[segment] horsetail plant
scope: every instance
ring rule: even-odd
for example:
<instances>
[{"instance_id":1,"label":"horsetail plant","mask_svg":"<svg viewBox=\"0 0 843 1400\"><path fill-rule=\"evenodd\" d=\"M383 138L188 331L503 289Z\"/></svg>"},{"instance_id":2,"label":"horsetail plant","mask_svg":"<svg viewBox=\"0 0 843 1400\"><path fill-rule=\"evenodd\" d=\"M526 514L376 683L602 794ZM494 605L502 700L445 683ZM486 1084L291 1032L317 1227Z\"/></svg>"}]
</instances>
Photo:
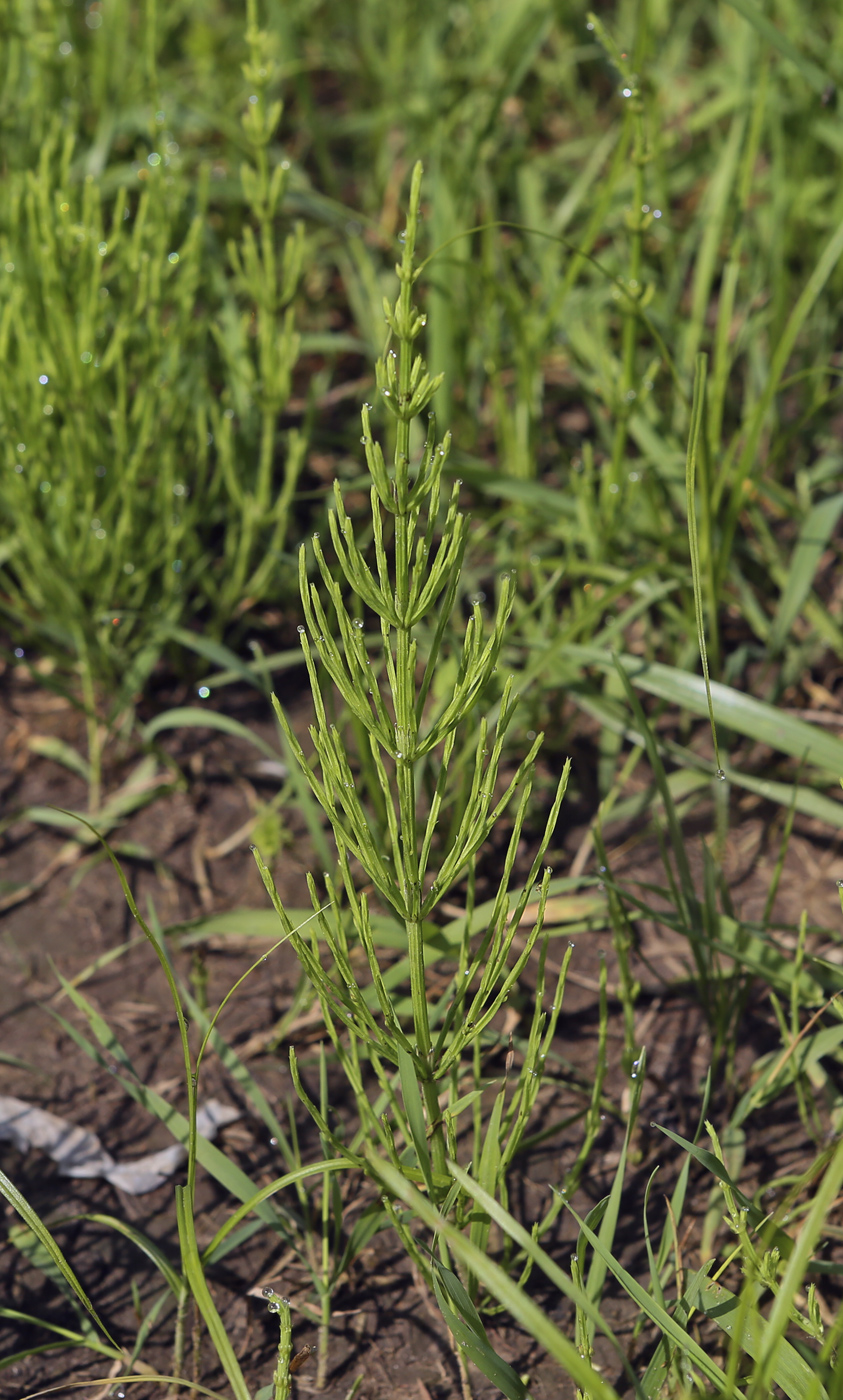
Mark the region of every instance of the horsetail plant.
<instances>
[{"instance_id":1,"label":"horsetail plant","mask_svg":"<svg viewBox=\"0 0 843 1400\"><path fill-rule=\"evenodd\" d=\"M328 1034L357 1100L361 1126L352 1143L340 1139L308 1096L291 1050L293 1081L325 1144L373 1175L368 1153L388 1158L463 1225L471 1214L446 1167L457 1152L457 1118L473 1108L473 1158L488 1189L505 1199L505 1177L531 1114L560 1007L566 960L548 1016L542 1008L546 939L541 944L538 994L516 1087L507 1105L507 1080L498 1089L484 1133L482 1051L501 1043L491 1024L514 989L541 935L551 870L538 877L566 789L569 765L565 764L528 879L512 896L510 882L530 800L533 768L543 735L538 736L512 776L503 774L504 743L517 706L511 678L498 688L494 717L471 718L494 681L514 594L512 578L502 577L493 622L485 627L479 601L472 601L461 644L450 643L469 528L455 482L440 513L450 435L438 442L433 412L414 455L414 423L427 409L442 379L431 375L415 346L427 320L412 303L422 166L413 172L397 299L384 304L389 339L377 366L377 386L394 423L394 457L390 468L372 432L369 404L362 409L363 443L370 475L374 568L365 559L337 483L328 525L338 568L336 579L318 537L312 541L320 583L308 581L305 545L300 551L300 585L305 621L299 630L316 712L310 731L316 762L311 764L276 697L274 706L288 743L331 826L338 855L338 879L326 874L328 906L309 877L318 931L310 942L294 930L259 852L254 851L266 888L320 999ZM479 926L473 912L477 856L510 805L515 809L492 915ZM398 968L386 972L378 960L369 895L358 888L360 871L383 910L401 925L410 1003L396 996ZM432 918L449 890L466 880L466 908L455 943L445 944ZM360 741L353 751L333 721L320 666L338 692ZM431 1005L425 964L445 954L454 960L447 991ZM382 1089L378 1104L369 1103L360 1061L367 1059ZM375 616L371 657L364 622L353 614L349 593ZM351 954L350 939L360 942L371 982L366 985ZM473 1212L472 1237L485 1246L489 1226ZM429 1279L424 1255L402 1229L402 1238ZM332 966L322 966L317 938L330 949Z\"/></svg>"}]
</instances>

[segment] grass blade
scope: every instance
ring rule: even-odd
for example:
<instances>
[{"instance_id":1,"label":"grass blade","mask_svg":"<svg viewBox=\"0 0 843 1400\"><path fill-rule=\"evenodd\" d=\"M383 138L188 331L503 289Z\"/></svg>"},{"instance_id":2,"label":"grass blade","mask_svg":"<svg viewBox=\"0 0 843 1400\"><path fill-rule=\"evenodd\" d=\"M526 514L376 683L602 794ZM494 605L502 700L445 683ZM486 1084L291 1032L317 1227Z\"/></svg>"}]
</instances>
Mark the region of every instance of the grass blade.
<instances>
[{"instance_id":1,"label":"grass blade","mask_svg":"<svg viewBox=\"0 0 843 1400\"><path fill-rule=\"evenodd\" d=\"M717 1324L743 1351L756 1360L765 1354L770 1346L770 1325L755 1308L751 1308L741 1324L742 1305L740 1297L721 1284L705 1277L702 1270L684 1295L685 1304L698 1310ZM770 1365L770 1381L782 1389L791 1400L806 1400L816 1382L816 1373L808 1363L784 1337L779 1336L772 1346L772 1359ZM825 1388L820 1385L817 1396L827 1400Z\"/></svg>"},{"instance_id":2,"label":"grass blade","mask_svg":"<svg viewBox=\"0 0 843 1400\"><path fill-rule=\"evenodd\" d=\"M839 493L813 505L802 524L776 614L767 641L768 649L775 654L781 650L800 611L810 592L817 566L843 511L843 493Z\"/></svg>"},{"instance_id":3,"label":"grass blade","mask_svg":"<svg viewBox=\"0 0 843 1400\"><path fill-rule=\"evenodd\" d=\"M713 681L710 686L715 722L793 757L813 765L830 774L843 774L843 741L791 715L720 682ZM565 660L607 671L620 664L635 686L701 717L708 717L708 701L703 678L660 663L648 662L629 654L613 655L598 648L574 644L565 648Z\"/></svg>"},{"instance_id":4,"label":"grass blade","mask_svg":"<svg viewBox=\"0 0 843 1400\"><path fill-rule=\"evenodd\" d=\"M245 740L265 756L277 763L281 761L280 754L250 728L229 716L218 712L197 707L176 707L159 715L141 730L141 737L146 742L151 742L158 734L167 730L188 727L210 728Z\"/></svg>"},{"instance_id":5,"label":"grass blade","mask_svg":"<svg viewBox=\"0 0 843 1400\"><path fill-rule=\"evenodd\" d=\"M122 1354L118 1345L100 1318L88 1296L52 1235L23 1195L8 1177L0 1170L0 1191L47 1252L51 1260L86 1311L118 1353Z\"/></svg>"}]
</instances>

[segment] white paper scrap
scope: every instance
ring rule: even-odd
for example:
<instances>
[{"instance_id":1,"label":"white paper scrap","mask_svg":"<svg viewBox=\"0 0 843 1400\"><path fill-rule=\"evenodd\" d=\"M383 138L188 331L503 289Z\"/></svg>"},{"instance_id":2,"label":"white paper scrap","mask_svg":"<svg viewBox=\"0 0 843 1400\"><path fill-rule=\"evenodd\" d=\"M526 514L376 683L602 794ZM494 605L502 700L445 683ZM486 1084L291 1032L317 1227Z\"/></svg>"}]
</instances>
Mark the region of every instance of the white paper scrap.
<instances>
[{"instance_id":1,"label":"white paper scrap","mask_svg":"<svg viewBox=\"0 0 843 1400\"><path fill-rule=\"evenodd\" d=\"M56 1162L62 1175L77 1178L101 1177L128 1194L137 1195L152 1191L166 1182L186 1157L186 1149L179 1143L128 1162L119 1163L104 1149L97 1135L73 1124L59 1116L13 1097L0 1095L0 1139L10 1140L22 1153L34 1147L44 1151ZM219 1128L239 1118L239 1110L211 1098L197 1109L197 1129L207 1140L213 1140Z\"/></svg>"}]
</instances>

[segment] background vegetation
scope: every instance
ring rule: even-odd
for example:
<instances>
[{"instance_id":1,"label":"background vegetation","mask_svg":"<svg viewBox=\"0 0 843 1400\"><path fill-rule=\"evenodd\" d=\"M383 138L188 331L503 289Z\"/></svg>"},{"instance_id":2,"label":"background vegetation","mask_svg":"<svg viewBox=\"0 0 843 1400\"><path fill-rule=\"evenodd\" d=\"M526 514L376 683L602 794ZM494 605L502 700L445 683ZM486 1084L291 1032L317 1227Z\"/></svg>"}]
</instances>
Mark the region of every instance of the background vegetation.
<instances>
[{"instance_id":1,"label":"background vegetation","mask_svg":"<svg viewBox=\"0 0 843 1400\"><path fill-rule=\"evenodd\" d=\"M335 1281L376 1230L395 1228L462 1350L506 1396L524 1395L526 1383L496 1354L485 1324L501 1308L554 1357L584 1396L615 1394L591 1358L609 1274L652 1325L649 1355L618 1359L617 1384L642 1394L841 1396L839 1262L818 1255L841 1182L839 967L815 951L839 932L776 922L776 893L795 819L840 831L843 745L832 730L840 656L841 375L843 18L831 4L639 0L599 8L539 0L248 3L10 3L2 8L0 240L0 598L7 658L69 695L86 715L87 751L50 750L89 783L85 813L13 813L68 828L81 853L159 788L149 776L109 792L102 766L113 745L154 767L159 734L184 725L238 729L225 710L225 686L246 680L262 693L306 651L316 722L306 751L281 711L277 752L292 768L274 810L298 805L314 841L313 915L278 908L326 1022L318 1104L291 1069L323 1154L310 1162L178 975L154 917L145 923L179 1007L187 1090L188 1185L178 1188L181 1263L153 1255L167 1289L142 1323L132 1362L168 1298L175 1303L174 1373L182 1374L186 1299L193 1296L234 1395L251 1395L205 1281L250 1211L306 1257L322 1314L321 1381ZM531 1235L510 1211L509 1186L555 1035L567 964L548 993L545 966L554 897L599 893L619 961L625 1137L612 1194L583 1222L570 1272L541 1245L566 1203L561 1194ZM681 937L714 1047L707 1086L700 1084L700 1136L714 1093L725 1112L707 1148L668 1132L686 1162L641 1278L622 1269L613 1247L646 1059L635 1035L637 919L654 916ZM196 1134L196 1079L207 1042L284 1146L287 1174L262 1192ZM772 1181L773 1205L743 1195L719 1143L752 1135L754 1114L778 1100L817 1145L798 1181ZM761 919L748 924L734 908L722 868L739 797L763 797L782 852ZM719 1181L730 1244L685 1269L679 1243L691 1161ZM489 1094L480 1049L502 1042L499 1012L533 950L532 1015L503 1087ZM573 871L539 874L553 839L570 736L590 725L587 758L575 764L565 798L590 824ZM660 884L615 880L608 838L632 818L662 847ZM7 1180L5 1190L83 1312L72 1343L123 1354L91 1326L83 1290L50 1233ZM201 1255L192 1224L197 1160L244 1203ZM780 1048L739 1073L740 1017L760 987L774 1002ZM333 1179L352 1169L376 1185L371 1211L347 1233ZM605 1039L568 1192L574 1190L597 1135L608 1052ZM341 1071L358 1120L343 1138L329 1126L328 1064ZM575 1305L568 1332L537 1306L527 1284L535 1269ZM99 1049L73 1028L80 1051L116 1053L114 1033L74 989ZM173 674L193 686L199 703L164 709L156 697ZM276 1298L283 1338L272 1394L288 1393L289 1314ZM720 1360L697 1337L704 1318L726 1333ZM431 1003L426 966L449 966L448 991ZM462 902L460 919L435 910L449 889ZM487 845L501 856L493 886L481 862ZM520 951L512 941L527 908L532 930ZM206 1035L197 1058L184 1014ZM689 818L706 834L690 858ZM385 975L381 948L402 953Z\"/></svg>"}]
</instances>

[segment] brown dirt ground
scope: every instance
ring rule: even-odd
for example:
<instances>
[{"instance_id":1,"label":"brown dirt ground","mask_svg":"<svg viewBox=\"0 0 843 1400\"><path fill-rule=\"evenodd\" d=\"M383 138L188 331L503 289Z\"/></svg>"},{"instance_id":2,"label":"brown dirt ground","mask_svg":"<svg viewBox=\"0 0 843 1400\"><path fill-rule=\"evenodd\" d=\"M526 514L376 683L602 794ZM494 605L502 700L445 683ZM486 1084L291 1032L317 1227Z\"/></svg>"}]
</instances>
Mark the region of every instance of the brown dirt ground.
<instances>
[{"instance_id":1,"label":"brown dirt ground","mask_svg":"<svg viewBox=\"0 0 843 1400\"><path fill-rule=\"evenodd\" d=\"M49 1012L54 1008L82 1026L57 984L54 967L70 978L137 933L111 866L97 863L77 884L79 866L60 866L29 898L13 904L8 896L54 861L65 837L21 819L6 826L0 841L0 894L7 901L0 937L0 1050L29 1062L26 1070L0 1064L1 1088L97 1131L119 1161L167 1144L167 1132L127 1097L107 1071L83 1056ZM164 746L181 771L180 784L125 821L118 838L148 846L155 861L124 861L140 909L152 898L162 925L266 901L244 832L239 845L211 860L207 853L247 822L253 793L269 798L278 785L261 774L253 750L236 739L193 729L169 735ZM646 1277L641 1218L644 1187L656 1164L663 1164L650 1209L661 1225L661 1196L670 1189L679 1161L650 1120L691 1136L699 1111L699 1088L712 1051L705 1018L684 975L687 947L655 920L639 919L632 968L643 984L636 1011L636 1037L648 1047L648 1071L625 1193L620 1239L625 1266ZM360 1400L441 1400L461 1394L458 1367L441 1318L414 1280L396 1238L383 1232L356 1262L335 1296L325 1400L341 1400L361 1374ZM174 1015L153 950L141 941L85 982L85 994L115 1028L140 1077L180 1107L184 1101ZM0 787L7 816L30 803L83 807L83 781L27 747L31 734L49 735L83 747L79 716L66 702L36 686L20 667L0 677ZM312 1299L303 1276L275 1237L260 1232L215 1269L212 1288L236 1351L255 1390L270 1381L273 1367L273 1322L257 1292L266 1279L277 1280L294 1303L294 1340L298 1347L317 1340ZM0 1143L0 1164L51 1222L95 1211L114 1214L145 1230L175 1261L178 1256L172 1182L145 1196L126 1197L104 1182L67 1180L46 1156ZM606 953L610 990L619 973L606 928L578 934L557 1045L563 1063L541 1090L537 1126L553 1125L579 1104L596 1068L599 956ZM154 1273L124 1239L98 1224L70 1222L56 1232L85 1286L121 1342L132 1342L137 1294L146 1305L155 1293ZM281 947L227 1008L221 1025L279 1112L292 1093L286 1054L252 1053L289 1006L299 976L291 949ZM835 878L843 872L838 840L798 818L777 902L778 920L794 926L804 906L813 925L835 931L842 925ZM778 850L772 808L737 797L724 863L733 899L745 918L759 918ZM11 1400L50 1385L56 1394L103 1396L109 1363L70 1352L45 1353L0 1371L0 1398ZM513 1173L511 1208L528 1223L542 1213L578 1152L582 1129L576 1124L536 1145ZM259 1184L283 1170L266 1132L213 1056L205 1072L203 1091L239 1105L243 1116L223 1132L219 1145ZM788 1118L779 1103L769 1121L757 1120L743 1175L749 1186L804 1167L816 1153L794 1110ZM72 1315L56 1290L7 1243L0 1246L0 1296L6 1306L72 1326ZM573 1395L573 1387L524 1335L492 1318L490 1335L501 1354L530 1375L534 1400ZM618 1160L621 1118L610 1111L574 1203L583 1212L607 1192ZM309 846L295 814L284 813L291 839L273 863L279 891L290 906L305 907ZM771 1009L762 998L748 999L736 1053L737 1081L744 1081L758 1055L779 1044ZM215 1005L252 960L242 940L216 938L203 949L210 1006ZM612 868L619 879L660 881L658 855L633 828L612 833ZM215 1182L200 1172L198 1232L201 1247L226 1217L231 1201ZM565 874L583 838L589 814L581 803L564 816L553 864ZM610 1000L608 1099L619 1109L625 1086L618 1066L623 1039L620 1004ZM639 1364L648 1336L634 1339L635 1312L609 1287L606 1312ZM262 699L229 690L224 706L271 740L274 732ZM691 1265L711 1184L695 1175L684 1260ZM291 1031L307 1082L316 1089L316 1029L305 1020ZM43 1333L0 1321L0 1356L43 1340ZM565 1266L576 1232L563 1214L545 1244ZM538 1301L573 1331L568 1308L535 1276L530 1286ZM296 1111L305 1155L320 1155L309 1121ZM718 1091L710 1116L724 1123L735 1092ZM153 1338L144 1358L167 1371L169 1350ZM204 1384L223 1385L205 1345L201 1366ZM361 1181L345 1186L350 1209L370 1199ZM612 1353L597 1350L610 1380L624 1386ZM840 935L831 932L822 940L826 956L840 960ZM295 1379L300 1395L314 1388L311 1361ZM473 1374L477 1400L499 1393ZM113 786L129 771L125 761L105 776ZM130 1391L139 1400L161 1392L142 1383ZM180 953L175 966L188 977L191 955ZM576 742L590 743L587 725Z\"/></svg>"}]
</instances>

